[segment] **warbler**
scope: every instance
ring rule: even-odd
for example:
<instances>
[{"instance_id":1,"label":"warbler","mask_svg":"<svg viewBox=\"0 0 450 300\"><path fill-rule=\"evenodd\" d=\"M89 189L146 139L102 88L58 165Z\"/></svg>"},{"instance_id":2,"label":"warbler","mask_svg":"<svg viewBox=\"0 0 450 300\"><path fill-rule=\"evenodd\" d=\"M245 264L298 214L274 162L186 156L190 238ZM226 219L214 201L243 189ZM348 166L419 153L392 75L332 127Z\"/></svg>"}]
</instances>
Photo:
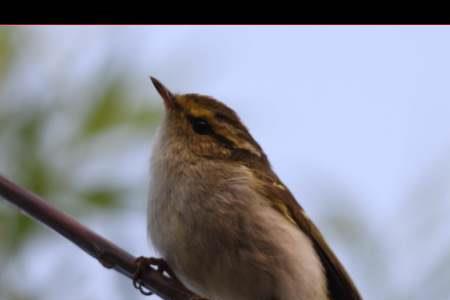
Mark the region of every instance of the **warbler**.
<instances>
[{"instance_id":1,"label":"warbler","mask_svg":"<svg viewBox=\"0 0 450 300\"><path fill-rule=\"evenodd\" d=\"M326 242L320 231L308 217L293 195L274 172L265 153L236 113L222 102L209 96L192 93L184 94L174 94L155 78L150 78L165 104L165 115L156 137L151 158L151 175L148 205L148 238L182 283L201 296L213 300L339 300L362 299L350 276Z\"/></svg>"}]
</instances>

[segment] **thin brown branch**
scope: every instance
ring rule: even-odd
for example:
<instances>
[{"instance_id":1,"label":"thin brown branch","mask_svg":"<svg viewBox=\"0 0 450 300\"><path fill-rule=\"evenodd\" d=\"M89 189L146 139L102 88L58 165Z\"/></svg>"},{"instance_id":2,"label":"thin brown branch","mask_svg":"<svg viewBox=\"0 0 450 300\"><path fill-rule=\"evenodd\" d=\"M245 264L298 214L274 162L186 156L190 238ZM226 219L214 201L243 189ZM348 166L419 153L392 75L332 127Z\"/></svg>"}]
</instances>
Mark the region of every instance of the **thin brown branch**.
<instances>
[{"instance_id":1,"label":"thin brown branch","mask_svg":"<svg viewBox=\"0 0 450 300\"><path fill-rule=\"evenodd\" d=\"M18 186L4 177L0 175L0 195L23 212L46 225L71 241L90 255L98 260L106 268L113 269L127 277L132 279L137 270L136 258L124 250L84 226L73 218L51 206L48 202L28 191ZM172 300L201 299L201 298L174 281L151 268L145 268L140 274L140 278L144 287L166 300Z\"/></svg>"}]
</instances>

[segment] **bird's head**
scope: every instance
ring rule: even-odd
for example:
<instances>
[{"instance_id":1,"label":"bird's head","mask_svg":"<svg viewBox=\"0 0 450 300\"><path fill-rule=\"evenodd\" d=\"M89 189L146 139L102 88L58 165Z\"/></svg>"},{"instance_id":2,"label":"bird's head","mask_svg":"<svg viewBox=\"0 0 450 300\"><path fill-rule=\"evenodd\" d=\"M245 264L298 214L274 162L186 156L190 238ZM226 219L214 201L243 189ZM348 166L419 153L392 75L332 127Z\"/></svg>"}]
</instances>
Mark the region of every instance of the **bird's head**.
<instances>
[{"instance_id":1,"label":"bird's head","mask_svg":"<svg viewBox=\"0 0 450 300\"><path fill-rule=\"evenodd\" d=\"M248 164L259 163L268 164L266 156L263 150L251 135L236 113L230 108L223 103L208 96L197 94L174 94L160 82L151 76L151 81L164 101L166 114L162 126L164 133L164 137L169 143L176 144L179 151L188 151L193 155L201 159L231 160Z\"/></svg>"}]
</instances>

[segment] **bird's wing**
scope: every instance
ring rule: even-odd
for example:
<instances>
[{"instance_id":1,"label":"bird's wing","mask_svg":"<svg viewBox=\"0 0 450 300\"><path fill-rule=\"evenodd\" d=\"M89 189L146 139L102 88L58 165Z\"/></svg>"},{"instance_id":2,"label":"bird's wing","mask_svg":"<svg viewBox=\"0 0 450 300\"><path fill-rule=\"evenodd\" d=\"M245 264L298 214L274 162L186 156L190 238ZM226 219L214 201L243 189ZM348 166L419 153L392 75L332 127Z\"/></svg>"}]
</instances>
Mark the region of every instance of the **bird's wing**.
<instances>
[{"instance_id":1,"label":"bird's wing","mask_svg":"<svg viewBox=\"0 0 450 300\"><path fill-rule=\"evenodd\" d=\"M302 207L297 202L292 194L279 180L273 178L259 178L262 186L261 190L266 198L270 200L274 208L278 211L290 221L296 224L311 240L319 256L326 273L327 283L329 295L332 300L360 300L362 299L355 285L343 266L325 241L320 231L306 215Z\"/></svg>"}]
</instances>

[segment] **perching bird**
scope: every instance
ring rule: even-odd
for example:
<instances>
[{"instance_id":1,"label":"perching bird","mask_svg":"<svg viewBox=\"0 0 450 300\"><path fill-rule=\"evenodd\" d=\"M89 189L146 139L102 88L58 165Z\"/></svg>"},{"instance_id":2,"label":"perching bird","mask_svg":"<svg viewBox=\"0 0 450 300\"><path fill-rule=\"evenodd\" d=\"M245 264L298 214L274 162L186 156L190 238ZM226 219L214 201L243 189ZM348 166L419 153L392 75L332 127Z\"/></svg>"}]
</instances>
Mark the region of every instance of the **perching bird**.
<instances>
[{"instance_id":1,"label":"perching bird","mask_svg":"<svg viewBox=\"0 0 450 300\"><path fill-rule=\"evenodd\" d=\"M291 193L274 172L264 151L251 135L236 113L220 101L207 96L196 94L173 94L156 79L150 78L164 101L166 112L152 152L150 193L148 205L148 229L150 240L183 284L203 297L213 300L338 300L362 299L356 287L342 265L327 244L321 234Z\"/></svg>"}]
</instances>

